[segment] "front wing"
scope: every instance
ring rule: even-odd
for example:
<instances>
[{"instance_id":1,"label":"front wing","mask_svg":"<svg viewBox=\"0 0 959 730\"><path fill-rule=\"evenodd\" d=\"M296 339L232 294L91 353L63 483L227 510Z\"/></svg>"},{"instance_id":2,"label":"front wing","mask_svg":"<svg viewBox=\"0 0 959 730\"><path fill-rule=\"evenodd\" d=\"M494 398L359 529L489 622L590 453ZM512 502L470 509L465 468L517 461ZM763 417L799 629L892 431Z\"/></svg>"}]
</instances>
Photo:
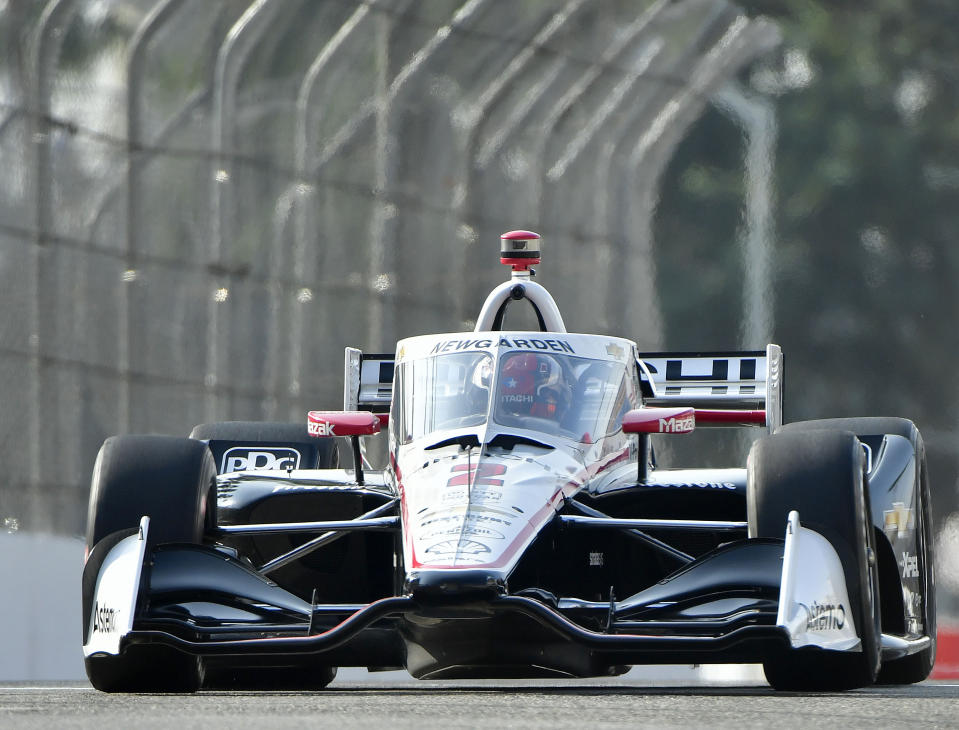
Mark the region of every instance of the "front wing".
<instances>
[{"instance_id":1,"label":"front wing","mask_svg":"<svg viewBox=\"0 0 959 730\"><path fill-rule=\"evenodd\" d=\"M322 662L342 666L405 666L416 676L440 676L446 667L499 667L528 665L575 677L607 672L613 666L666 663L753 663L793 648L808 647L837 651L860 651L859 639L851 618L841 565L831 545L816 533L801 526L797 514L791 513L784 540L741 540L722 546L634 596L602 603L527 591L515 596L474 588L482 583L452 571L444 590L416 591L360 605L312 605L273 583L227 552L206 546L165 544L146 551L148 520L143 520L139 533L101 543L91 553L84 576L84 655L121 653L133 643L158 643L204 657L256 655L322 655ZM921 649L921 643L884 637L884 655L899 656Z\"/></svg>"}]
</instances>

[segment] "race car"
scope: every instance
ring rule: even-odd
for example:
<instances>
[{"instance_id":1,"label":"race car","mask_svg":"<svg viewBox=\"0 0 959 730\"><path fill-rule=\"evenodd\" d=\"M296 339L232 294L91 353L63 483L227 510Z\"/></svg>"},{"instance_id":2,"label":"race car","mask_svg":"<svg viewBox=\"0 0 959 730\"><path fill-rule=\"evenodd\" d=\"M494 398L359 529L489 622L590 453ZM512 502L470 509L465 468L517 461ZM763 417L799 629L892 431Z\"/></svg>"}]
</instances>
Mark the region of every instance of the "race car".
<instances>
[{"instance_id":1,"label":"race car","mask_svg":"<svg viewBox=\"0 0 959 730\"><path fill-rule=\"evenodd\" d=\"M761 663L770 684L779 690L833 690L925 680L935 660L936 624L929 488L922 439L913 422L898 418L843 418L782 424L783 356L776 344L759 351L714 353L642 353L628 338L568 333L552 295L532 279L541 257L539 236L528 230L501 236L501 260L512 272L486 299L472 331L405 338L387 355L346 349L344 409L308 411L302 423L225 422L197 426L189 437L124 435L106 439L93 469L83 581L83 649L89 681L100 691L194 691L203 687L319 689L331 682L338 666L407 670L416 678L596 677L622 674L634 665ZM656 464L654 446L697 430L716 427L756 429L746 463L707 469ZM539 329L523 332L503 329L509 306L531 307ZM367 440L386 438L383 465L372 466ZM350 463L339 467L341 445Z\"/></svg>"}]
</instances>

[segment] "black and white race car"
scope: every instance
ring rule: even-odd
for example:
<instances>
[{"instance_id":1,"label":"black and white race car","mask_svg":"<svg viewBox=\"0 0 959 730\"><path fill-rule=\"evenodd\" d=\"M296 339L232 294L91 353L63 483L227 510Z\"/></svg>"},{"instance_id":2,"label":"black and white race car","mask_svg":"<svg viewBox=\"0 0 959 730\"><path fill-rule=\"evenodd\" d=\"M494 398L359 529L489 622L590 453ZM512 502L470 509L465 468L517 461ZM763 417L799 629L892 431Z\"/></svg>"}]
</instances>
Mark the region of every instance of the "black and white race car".
<instances>
[{"instance_id":1,"label":"black and white race car","mask_svg":"<svg viewBox=\"0 0 959 730\"><path fill-rule=\"evenodd\" d=\"M929 489L922 440L912 422L897 418L847 418L782 424L782 354L774 344L762 351L706 354L639 353L632 340L567 332L552 296L530 276L540 257L538 235L516 230L502 236L501 258L513 275L489 294L473 331L406 338L387 356L346 350L344 411L311 411L301 424L236 422L197 425L190 437L116 436L104 442L92 478L83 587L83 648L88 679L101 691L191 691L203 687L320 689L333 679L336 666L406 669L417 678L588 677L619 674L636 664L762 663L769 683L778 690L845 689L881 683L912 683L926 679L935 658L936 628ZM704 427L758 427L766 430L752 445L746 464L722 469L668 469L654 464L651 434L679 436ZM539 322L539 331L504 331L506 307L526 300ZM388 429L388 465L372 469L361 440ZM353 454L348 468L338 467L340 442Z\"/></svg>"}]
</instances>

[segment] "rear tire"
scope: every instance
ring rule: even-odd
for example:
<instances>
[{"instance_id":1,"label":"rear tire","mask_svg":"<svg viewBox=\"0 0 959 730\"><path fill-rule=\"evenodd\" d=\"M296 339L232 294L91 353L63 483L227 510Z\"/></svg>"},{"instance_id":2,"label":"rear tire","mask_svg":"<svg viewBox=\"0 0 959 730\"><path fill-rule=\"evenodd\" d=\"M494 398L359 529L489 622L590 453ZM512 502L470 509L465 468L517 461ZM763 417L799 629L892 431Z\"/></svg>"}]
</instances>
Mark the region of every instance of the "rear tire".
<instances>
[{"instance_id":1,"label":"rear tire","mask_svg":"<svg viewBox=\"0 0 959 730\"><path fill-rule=\"evenodd\" d=\"M136 528L144 515L151 517L148 538L150 547L163 543L201 543L208 520L213 521L215 466L207 447L196 440L162 436L117 436L107 439L98 454L90 492L87 533L87 547L90 553L83 580L84 642L88 634L97 574L105 551L115 543L118 535ZM159 645L131 645L119 656L98 655L85 658L86 673L94 688L107 692L191 692L198 689L202 681L202 665L199 658Z\"/></svg>"},{"instance_id":2,"label":"rear tire","mask_svg":"<svg viewBox=\"0 0 959 730\"><path fill-rule=\"evenodd\" d=\"M825 430L788 432L766 437L753 444L748 461L747 505L750 537L783 538L789 512L797 509L802 525L817 532L827 539L836 551L843 568L852 616L862 644L862 652L839 652L816 649L789 649L764 661L763 665L767 680L776 690L843 690L866 686L875 682L880 663L880 622L874 537L864 476L864 459L861 444L852 433Z\"/></svg>"}]
</instances>

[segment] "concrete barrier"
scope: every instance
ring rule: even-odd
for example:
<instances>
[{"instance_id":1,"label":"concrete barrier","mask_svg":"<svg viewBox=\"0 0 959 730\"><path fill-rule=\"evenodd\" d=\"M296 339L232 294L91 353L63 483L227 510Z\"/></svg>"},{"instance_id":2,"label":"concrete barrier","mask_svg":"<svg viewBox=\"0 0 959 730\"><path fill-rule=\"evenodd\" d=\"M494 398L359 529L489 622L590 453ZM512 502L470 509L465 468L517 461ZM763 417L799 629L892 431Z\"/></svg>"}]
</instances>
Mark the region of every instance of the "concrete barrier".
<instances>
[{"instance_id":1,"label":"concrete barrier","mask_svg":"<svg viewBox=\"0 0 959 730\"><path fill-rule=\"evenodd\" d=\"M0 681L25 680L73 680L85 678L81 647L80 585L84 551L83 540L43 534L12 533L0 532L0 632L3 649L0 653Z\"/></svg>"}]
</instances>

